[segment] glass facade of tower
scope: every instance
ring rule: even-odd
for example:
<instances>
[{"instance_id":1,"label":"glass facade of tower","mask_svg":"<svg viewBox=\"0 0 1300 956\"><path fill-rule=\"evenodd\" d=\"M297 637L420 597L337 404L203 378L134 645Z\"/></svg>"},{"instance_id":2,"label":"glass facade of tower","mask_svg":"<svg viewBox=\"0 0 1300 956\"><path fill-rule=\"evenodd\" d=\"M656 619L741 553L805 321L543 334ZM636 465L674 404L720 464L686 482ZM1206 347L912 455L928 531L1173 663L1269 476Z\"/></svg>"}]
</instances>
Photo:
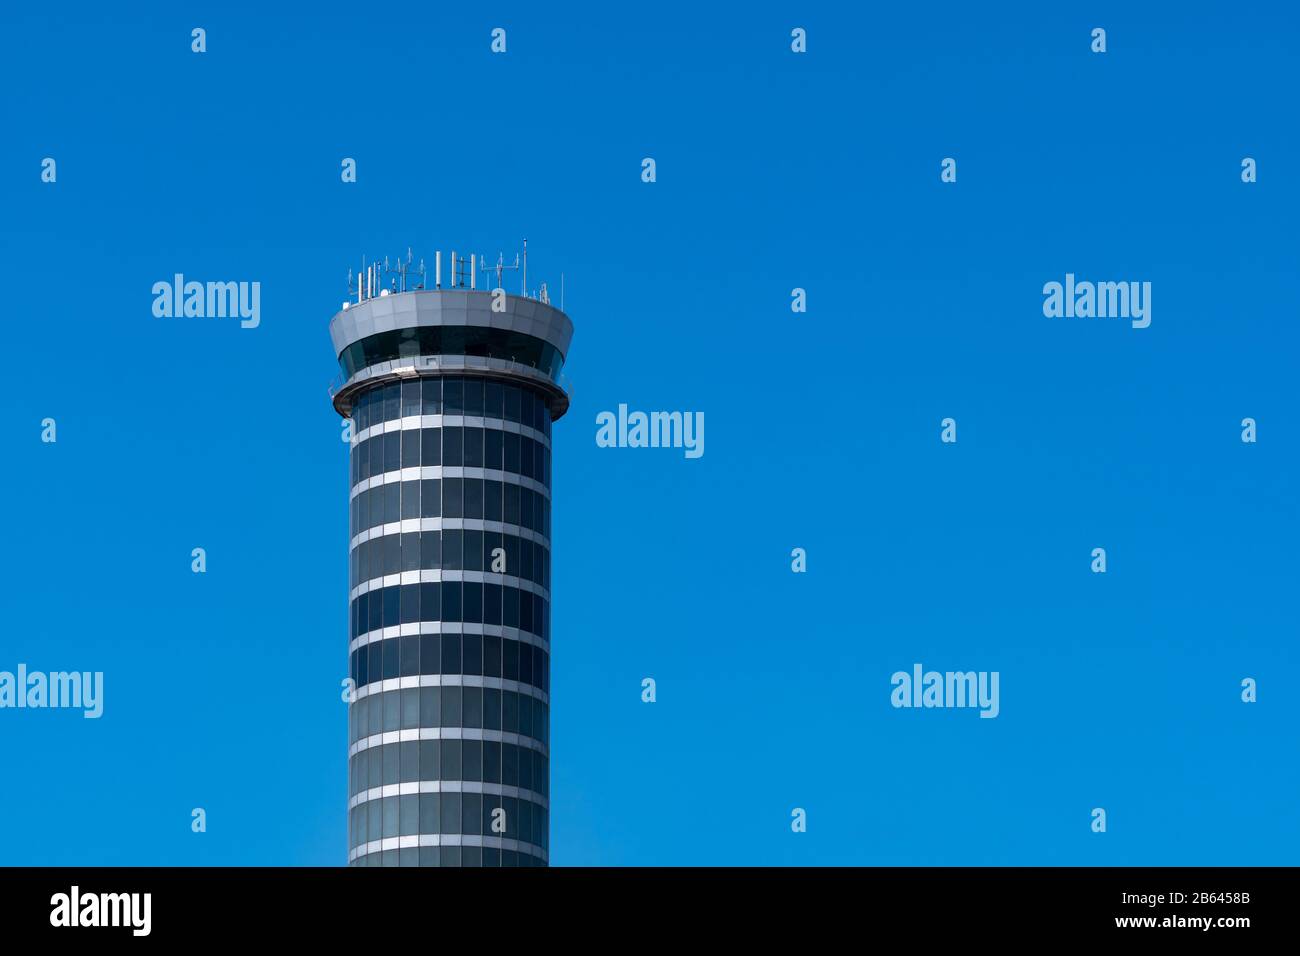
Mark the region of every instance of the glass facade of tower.
<instances>
[{"instance_id":1,"label":"glass facade of tower","mask_svg":"<svg viewBox=\"0 0 1300 956\"><path fill-rule=\"evenodd\" d=\"M350 672L357 692L349 710L349 858L351 865L544 866L548 858L551 414L545 395L518 380L472 375L429 375L374 385L354 397L350 492Z\"/></svg>"}]
</instances>

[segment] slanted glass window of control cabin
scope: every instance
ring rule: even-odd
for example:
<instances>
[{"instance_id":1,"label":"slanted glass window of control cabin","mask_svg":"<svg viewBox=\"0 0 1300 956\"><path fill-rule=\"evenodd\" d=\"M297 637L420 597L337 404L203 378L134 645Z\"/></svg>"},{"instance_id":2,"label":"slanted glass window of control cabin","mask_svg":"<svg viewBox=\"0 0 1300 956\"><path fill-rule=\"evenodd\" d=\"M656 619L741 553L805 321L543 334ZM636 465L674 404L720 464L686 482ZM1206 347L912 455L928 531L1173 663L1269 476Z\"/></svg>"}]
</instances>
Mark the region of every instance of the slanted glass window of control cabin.
<instances>
[{"instance_id":1,"label":"slanted glass window of control cabin","mask_svg":"<svg viewBox=\"0 0 1300 956\"><path fill-rule=\"evenodd\" d=\"M471 326L422 326L378 333L359 340L346 348L339 358L344 375L349 378L362 368L379 363L408 357L450 355L473 356L512 361L535 368L553 378L558 377L562 363L559 350L541 339L511 330ZM470 398L477 405L478 393ZM460 401L463 407L463 392Z\"/></svg>"}]
</instances>

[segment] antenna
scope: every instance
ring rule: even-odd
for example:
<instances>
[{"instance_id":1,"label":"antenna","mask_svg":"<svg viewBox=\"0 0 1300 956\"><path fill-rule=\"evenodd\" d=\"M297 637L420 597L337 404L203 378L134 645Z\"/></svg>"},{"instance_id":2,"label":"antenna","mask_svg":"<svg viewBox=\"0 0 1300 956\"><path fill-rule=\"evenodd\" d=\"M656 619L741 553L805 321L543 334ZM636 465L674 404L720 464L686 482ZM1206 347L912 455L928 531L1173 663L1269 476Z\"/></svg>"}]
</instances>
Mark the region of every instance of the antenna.
<instances>
[{"instance_id":1,"label":"antenna","mask_svg":"<svg viewBox=\"0 0 1300 956\"><path fill-rule=\"evenodd\" d=\"M472 253L467 261L462 255L459 259L454 251L451 255L452 275L452 288L466 288L466 278L468 277L470 289L476 289L475 272L477 257Z\"/></svg>"},{"instance_id":2,"label":"antenna","mask_svg":"<svg viewBox=\"0 0 1300 956\"><path fill-rule=\"evenodd\" d=\"M427 274L423 258L417 266L413 266L413 252L409 247L405 259L399 257L392 261L385 257L381 266L377 262L374 267L374 285L380 295L385 295L409 291L413 289L424 289L427 279Z\"/></svg>"},{"instance_id":3,"label":"antenna","mask_svg":"<svg viewBox=\"0 0 1300 956\"><path fill-rule=\"evenodd\" d=\"M480 258L482 272L496 272L496 284L495 288L503 288L503 271L516 270L520 268L520 259L517 253L514 265L504 265L503 253L499 253L498 260L495 266L487 265L485 259Z\"/></svg>"},{"instance_id":4,"label":"antenna","mask_svg":"<svg viewBox=\"0 0 1300 956\"><path fill-rule=\"evenodd\" d=\"M405 257L401 256L370 260L363 254L358 270L349 268L347 275L348 304L360 304L372 298L411 291L442 290L442 251L435 251L433 262L433 284L429 284L428 268L425 259L415 260L412 247L408 246ZM503 252L499 252L495 265L478 253L460 257L454 250L450 252L449 289L464 289L477 290L477 273L494 274L484 280L490 285L495 279L494 289L504 289L504 272L518 270L521 274L521 297L529 297L550 305L551 289L544 282L536 293L530 291L527 282L527 241L525 237L521 252L516 255L513 263L506 263ZM565 295L565 275L561 273L559 308L563 310Z\"/></svg>"}]
</instances>

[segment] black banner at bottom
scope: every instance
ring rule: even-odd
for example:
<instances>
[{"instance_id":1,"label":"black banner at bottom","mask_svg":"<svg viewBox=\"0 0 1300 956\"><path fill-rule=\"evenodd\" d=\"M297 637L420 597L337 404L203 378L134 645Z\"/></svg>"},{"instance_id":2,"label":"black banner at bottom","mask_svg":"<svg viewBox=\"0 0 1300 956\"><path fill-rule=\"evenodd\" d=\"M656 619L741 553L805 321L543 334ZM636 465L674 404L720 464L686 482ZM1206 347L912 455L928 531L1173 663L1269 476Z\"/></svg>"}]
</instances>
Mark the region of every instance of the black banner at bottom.
<instances>
[{"instance_id":1,"label":"black banner at bottom","mask_svg":"<svg viewBox=\"0 0 1300 956\"><path fill-rule=\"evenodd\" d=\"M1297 870L1289 868L701 868L697 869L567 868L504 870L436 869L172 868L12 868L0 870L0 915L7 938L77 934L79 944L135 939L206 943L257 941L365 942L383 938L438 941L473 932L481 941L568 936L683 939L680 933L770 942L772 937L824 939L829 931L917 935L917 940L1073 939L1130 936L1150 942L1204 939L1223 946L1289 932Z\"/></svg>"}]
</instances>

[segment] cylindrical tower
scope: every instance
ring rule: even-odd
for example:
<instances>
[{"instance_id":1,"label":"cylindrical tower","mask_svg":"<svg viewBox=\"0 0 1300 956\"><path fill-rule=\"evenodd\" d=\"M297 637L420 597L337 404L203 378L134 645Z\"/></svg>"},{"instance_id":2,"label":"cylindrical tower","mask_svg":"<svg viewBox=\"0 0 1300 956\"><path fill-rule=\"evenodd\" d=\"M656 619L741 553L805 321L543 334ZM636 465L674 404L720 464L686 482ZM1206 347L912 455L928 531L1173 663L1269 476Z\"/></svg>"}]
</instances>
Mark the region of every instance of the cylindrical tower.
<instances>
[{"instance_id":1,"label":"cylindrical tower","mask_svg":"<svg viewBox=\"0 0 1300 956\"><path fill-rule=\"evenodd\" d=\"M330 333L343 372L332 402L340 414L351 419L349 661L356 694L349 708L349 864L359 865L485 866L547 865L549 823L550 551L551 426L570 404L559 373L574 330L568 316L541 299L460 288L378 292L361 281L357 296L331 320Z\"/></svg>"}]
</instances>

